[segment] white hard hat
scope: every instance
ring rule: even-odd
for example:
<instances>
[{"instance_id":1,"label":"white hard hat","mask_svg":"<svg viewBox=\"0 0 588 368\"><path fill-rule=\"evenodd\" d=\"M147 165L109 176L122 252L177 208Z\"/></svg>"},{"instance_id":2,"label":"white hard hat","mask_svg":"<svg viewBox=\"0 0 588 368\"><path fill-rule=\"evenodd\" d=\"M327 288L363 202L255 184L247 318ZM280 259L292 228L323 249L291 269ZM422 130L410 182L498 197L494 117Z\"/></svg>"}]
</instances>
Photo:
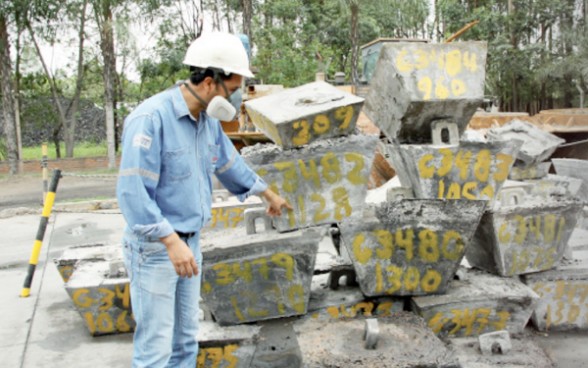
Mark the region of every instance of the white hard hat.
<instances>
[{"instance_id":1,"label":"white hard hat","mask_svg":"<svg viewBox=\"0 0 588 368\"><path fill-rule=\"evenodd\" d=\"M222 69L226 73L232 73L240 75L251 79L254 75L249 68L249 60L245 49L240 39L236 36L228 33L212 32L203 34L190 45L186 53L183 63L188 65L205 69L210 68Z\"/></svg>"}]
</instances>

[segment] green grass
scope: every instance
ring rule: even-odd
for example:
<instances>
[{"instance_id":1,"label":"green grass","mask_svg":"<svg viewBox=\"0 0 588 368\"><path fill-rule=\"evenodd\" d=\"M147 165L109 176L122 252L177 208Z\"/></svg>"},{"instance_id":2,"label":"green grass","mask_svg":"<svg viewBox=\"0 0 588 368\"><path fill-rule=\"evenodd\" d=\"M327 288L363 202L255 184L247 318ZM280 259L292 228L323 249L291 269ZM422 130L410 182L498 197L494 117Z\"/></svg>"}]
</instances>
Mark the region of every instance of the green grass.
<instances>
[{"instance_id":1,"label":"green grass","mask_svg":"<svg viewBox=\"0 0 588 368\"><path fill-rule=\"evenodd\" d=\"M75 144L74 151L74 158L91 157L107 156L107 146L105 142L101 143L83 142ZM23 147L22 152L23 160L41 160L42 156L42 148L40 144L39 146L27 147ZM56 159L55 145L52 143L48 143L48 159ZM62 159L65 156L65 144L61 142L60 146Z\"/></svg>"}]
</instances>

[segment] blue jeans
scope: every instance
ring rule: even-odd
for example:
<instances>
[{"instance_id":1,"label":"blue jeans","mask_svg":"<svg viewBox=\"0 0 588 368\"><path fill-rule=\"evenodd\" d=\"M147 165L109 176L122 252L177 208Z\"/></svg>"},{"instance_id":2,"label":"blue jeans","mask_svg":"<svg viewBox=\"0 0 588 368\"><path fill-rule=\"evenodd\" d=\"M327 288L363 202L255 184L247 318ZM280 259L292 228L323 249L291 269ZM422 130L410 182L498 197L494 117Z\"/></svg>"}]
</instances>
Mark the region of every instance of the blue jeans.
<instances>
[{"instance_id":1,"label":"blue jeans","mask_svg":"<svg viewBox=\"0 0 588 368\"><path fill-rule=\"evenodd\" d=\"M132 368L146 367L153 368L160 367L195 368L198 351L198 344L197 340L202 258L199 246L199 233L187 240L184 239L193 252L200 271L198 277L182 278L178 276L169 258L165 247L157 238L139 237L126 228L123 239L124 261L129 275L132 311L136 324L134 335L133 356Z\"/></svg>"}]
</instances>

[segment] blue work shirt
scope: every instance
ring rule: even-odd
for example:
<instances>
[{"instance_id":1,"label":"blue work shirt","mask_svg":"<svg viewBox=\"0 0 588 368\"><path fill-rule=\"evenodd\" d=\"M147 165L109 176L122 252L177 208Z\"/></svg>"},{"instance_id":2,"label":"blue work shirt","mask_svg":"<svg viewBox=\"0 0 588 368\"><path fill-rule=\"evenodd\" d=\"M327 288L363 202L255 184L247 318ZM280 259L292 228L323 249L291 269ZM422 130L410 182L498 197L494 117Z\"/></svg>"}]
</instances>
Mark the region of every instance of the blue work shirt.
<instances>
[{"instance_id":1,"label":"blue work shirt","mask_svg":"<svg viewBox=\"0 0 588 368\"><path fill-rule=\"evenodd\" d=\"M178 85L143 101L126 119L122 139L122 155L117 186L117 195L119 206L130 229L138 235L161 238L176 232L197 232L210 220L212 197L212 175L215 174L222 184L242 201L251 195L264 191L268 186L258 175L249 168L222 129L219 121L208 116L205 112L201 112L197 120L191 115Z\"/></svg>"}]
</instances>

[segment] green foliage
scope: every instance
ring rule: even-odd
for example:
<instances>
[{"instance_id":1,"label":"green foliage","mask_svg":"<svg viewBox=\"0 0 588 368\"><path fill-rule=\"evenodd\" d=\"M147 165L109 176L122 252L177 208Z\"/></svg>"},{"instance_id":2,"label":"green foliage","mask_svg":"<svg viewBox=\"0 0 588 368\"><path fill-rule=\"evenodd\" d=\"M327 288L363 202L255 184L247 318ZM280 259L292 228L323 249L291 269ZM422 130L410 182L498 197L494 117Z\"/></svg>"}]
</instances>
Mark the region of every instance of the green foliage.
<instances>
[{"instance_id":1,"label":"green foliage","mask_svg":"<svg viewBox=\"0 0 588 368\"><path fill-rule=\"evenodd\" d=\"M75 153L75 157L81 158L86 157L102 157L107 155L107 147L105 142L93 143L95 142L80 142L76 144L74 149ZM22 160L42 160L42 149L40 145L39 146L23 147L22 152ZM55 159L55 145L52 143L48 143L48 159ZM66 147L62 142L61 147L62 152Z\"/></svg>"},{"instance_id":2,"label":"green foliage","mask_svg":"<svg viewBox=\"0 0 588 368\"><path fill-rule=\"evenodd\" d=\"M577 103L577 85L588 91L588 39L584 14L585 0L436 0L436 14L429 14L430 0L353 0L359 9L357 45L361 45L381 37L430 39L434 42L442 42L471 21L478 20L478 24L465 33L456 41L479 40L489 43L486 73L486 94L498 96L503 109L534 113L543 108L572 106ZM92 7L109 3L115 12L115 26L118 64L134 62L141 81L136 83L129 80L129 69L123 69L120 76L124 100L121 109L125 109L187 77L187 69L182 63L185 51L197 32L197 18L202 15L208 31L218 18L224 30L229 22L234 33L242 32L242 0L90 0ZM316 72L324 71L332 79L335 72L344 71L349 81L352 67L351 14L349 0L253 0L252 38L253 48L252 65L258 69L258 78L264 82L292 87L313 81ZM0 14L8 15L9 23L14 24L18 9L29 20L46 45L72 37L81 0L20 0L0 2ZM84 84L81 97L102 106L104 93L100 50L97 43L96 19L90 19L86 35L94 41L85 44ZM31 57L32 43L25 36L21 56L27 71L20 80L21 97L46 100L50 92L47 76L40 72L37 59ZM40 103L22 110L22 122L50 130L57 121L55 109L50 103ZM127 25L136 21L142 22L156 41L140 50ZM75 87L75 79L66 70L56 70L55 77L59 94L70 97ZM189 18L188 25L180 21L178 12ZM118 110L123 116L129 110Z\"/></svg>"},{"instance_id":3,"label":"green foliage","mask_svg":"<svg viewBox=\"0 0 588 368\"><path fill-rule=\"evenodd\" d=\"M583 70L588 70L586 55L585 19L579 10L583 8L580 0L511 0L512 8L507 0L480 0L476 1L454 0L439 0L438 5L440 41L450 36L464 25L474 20L481 22L461 36L461 40L482 40L488 42L488 56L486 74L486 85L487 93L498 97L501 102L501 109L509 111L526 111L532 114L546 108L578 106L574 98L577 93L574 81L578 81L584 89L588 89Z\"/></svg>"},{"instance_id":4,"label":"green foliage","mask_svg":"<svg viewBox=\"0 0 588 368\"><path fill-rule=\"evenodd\" d=\"M275 83L293 86L313 81L316 71L326 71L328 77L332 78L335 72L344 71L347 76L351 75L351 55L352 47L349 3L339 0L312 1L308 0L268 0L258 5L253 28L256 50L253 63L259 70L259 77L266 83ZM401 33L411 36L424 33L423 25L427 15L427 1L419 0L402 1L398 0L387 0L379 1L372 0L355 2L360 6L358 25L359 45L367 43L378 37L394 37ZM410 20L401 27L396 26L403 20Z\"/></svg>"},{"instance_id":5,"label":"green foliage","mask_svg":"<svg viewBox=\"0 0 588 368\"><path fill-rule=\"evenodd\" d=\"M6 160L7 158L7 150L6 143L4 138L0 138L0 161Z\"/></svg>"}]
</instances>

